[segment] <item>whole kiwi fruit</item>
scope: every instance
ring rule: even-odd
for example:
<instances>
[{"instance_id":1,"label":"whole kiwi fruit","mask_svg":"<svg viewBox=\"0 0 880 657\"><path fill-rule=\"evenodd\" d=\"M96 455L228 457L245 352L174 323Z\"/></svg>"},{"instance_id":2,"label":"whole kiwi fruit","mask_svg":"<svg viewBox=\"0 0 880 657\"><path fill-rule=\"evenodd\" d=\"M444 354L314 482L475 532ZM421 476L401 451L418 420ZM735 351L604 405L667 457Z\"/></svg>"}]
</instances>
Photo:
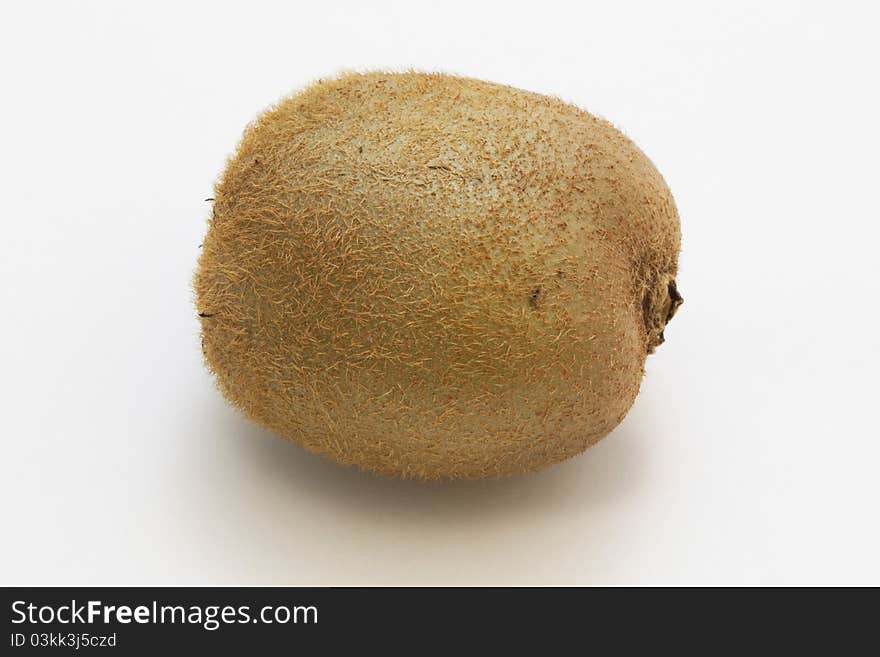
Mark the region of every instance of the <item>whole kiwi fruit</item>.
<instances>
[{"instance_id":1,"label":"whole kiwi fruit","mask_svg":"<svg viewBox=\"0 0 880 657\"><path fill-rule=\"evenodd\" d=\"M675 283L681 227L672 195L660 174L634 143L607 122L557 99L478 80L441 74L375 73L344 75L316 83L272 107L251 123L215 188L213 209L195 280L205 359L225 397L250 419L316 453L387 475L427 479L486 478L532 471L578 454L612 430L624 417L638 393L646 356L663 341L663 329L681 302Z\"/></svg>"}]
</instances>

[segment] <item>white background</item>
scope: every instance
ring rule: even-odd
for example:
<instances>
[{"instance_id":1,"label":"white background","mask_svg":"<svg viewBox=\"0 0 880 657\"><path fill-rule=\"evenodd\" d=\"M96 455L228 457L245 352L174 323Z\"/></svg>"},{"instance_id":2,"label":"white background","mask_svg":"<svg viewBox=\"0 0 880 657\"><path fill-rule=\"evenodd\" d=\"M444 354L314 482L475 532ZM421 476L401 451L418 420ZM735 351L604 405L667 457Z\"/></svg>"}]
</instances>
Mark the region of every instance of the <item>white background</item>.
<instances>
[{"instance_id":1,"label":"white background","mask_svg":"<svg viewBox=\"0 0 880 657\"><path fill-rule=\"evenodd\" d=\"M6 3L0 11L0 416L1 584L880 584L880 433L877 418L880 351L878 16L868 3L500 3L396 3L139 3ZM536 475L500 481L430 485L380 479L318 459L248 423L226 406L202 364L191 280L210 209L212 186L248 121L281 96L340 69L409 68L457 73L560 96L620 125L656 163L676 195L684 228L679 283L686 301L657 354L649 359L641 394L623 424L587 454Z\"/></svg>"}]
</instances>

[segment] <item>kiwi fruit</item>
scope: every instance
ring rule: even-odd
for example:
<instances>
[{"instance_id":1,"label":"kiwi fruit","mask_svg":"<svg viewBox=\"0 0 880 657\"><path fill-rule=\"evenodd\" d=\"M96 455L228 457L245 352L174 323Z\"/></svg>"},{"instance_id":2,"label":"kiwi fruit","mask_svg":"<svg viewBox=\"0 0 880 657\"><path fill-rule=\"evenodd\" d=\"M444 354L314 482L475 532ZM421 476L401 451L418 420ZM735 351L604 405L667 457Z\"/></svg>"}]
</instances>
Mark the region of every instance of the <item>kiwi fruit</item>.
<instances>
[{"instance_id":1,"label":"kiwi fruit","mask_svg":"<svg viewBox=\"0 0 880 657\"><path fill-rule=\"evenodd\" d=\"M624 417L638 393L646 357L664 340L664 327L682 301L675 284L681 227L672 195L660 174L634 143L607 122L561 100L496 84L443 74L377 73L346 74L316 83L270 108L249 126L215 188L213 210L194 283L205 358L224 396L250 419L313 452L389 476L428 479L477 479L533 471L577 454L610 432Z\"/></svg>"}]
</instances>

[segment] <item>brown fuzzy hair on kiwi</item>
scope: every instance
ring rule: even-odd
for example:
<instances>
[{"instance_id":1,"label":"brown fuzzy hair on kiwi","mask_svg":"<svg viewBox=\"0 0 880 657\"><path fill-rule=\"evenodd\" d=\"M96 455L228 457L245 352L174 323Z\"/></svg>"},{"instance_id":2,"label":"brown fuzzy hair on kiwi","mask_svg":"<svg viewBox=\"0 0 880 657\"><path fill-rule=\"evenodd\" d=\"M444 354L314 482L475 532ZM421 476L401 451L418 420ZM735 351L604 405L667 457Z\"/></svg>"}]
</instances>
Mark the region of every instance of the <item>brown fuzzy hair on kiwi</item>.
<instances>
[{"instance_id":1,"label":"brown fuzzy hair on kiwi","mask_svg":"<svg viewBox=\"0 0 880 657\"><path fill-rule=\"evenodd\" d=\"M215 189L213 210L195 281L205 357L225 397L251 419L312 451L386 475L427 479L495 477L536 470L579 453L611 431L624 417L638 393L646 356L663 340L663 328L681 302L675 282L680 241L679 219L670 190L648 158L614 126L560 100L491 83L441 74L368 72L321 81L273 106L250 125Z\"/></svg>"}]
</instances>

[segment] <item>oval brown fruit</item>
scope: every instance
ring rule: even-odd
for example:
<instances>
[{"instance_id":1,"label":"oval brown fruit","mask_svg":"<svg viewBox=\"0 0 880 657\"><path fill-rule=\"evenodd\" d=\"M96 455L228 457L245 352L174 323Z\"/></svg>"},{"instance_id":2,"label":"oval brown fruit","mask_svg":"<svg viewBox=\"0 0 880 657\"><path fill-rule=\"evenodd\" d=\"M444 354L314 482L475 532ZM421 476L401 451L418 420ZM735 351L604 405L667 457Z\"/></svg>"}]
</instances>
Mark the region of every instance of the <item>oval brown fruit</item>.
<instances>
[{"instance_id":1,"label":"oval brown fruit","mask_svg":"<svg viewBox=\"0 0 880 657\"><path fill-rule=\"evenodd\" d=\"M611 431L624 417L638 393L646 356L663 340L663 329L681 301L675 283L680 242L680 222L670 190L648 158L614 126L560 100L491 83L439 74L369 73L323 80L266 111L249 127L216 187L213 210L195 282L205 358L226 398L255 422L317 453L387 475L420 478L488 478L535 470L579 453Z\"/></svg>"}]
</instances>

